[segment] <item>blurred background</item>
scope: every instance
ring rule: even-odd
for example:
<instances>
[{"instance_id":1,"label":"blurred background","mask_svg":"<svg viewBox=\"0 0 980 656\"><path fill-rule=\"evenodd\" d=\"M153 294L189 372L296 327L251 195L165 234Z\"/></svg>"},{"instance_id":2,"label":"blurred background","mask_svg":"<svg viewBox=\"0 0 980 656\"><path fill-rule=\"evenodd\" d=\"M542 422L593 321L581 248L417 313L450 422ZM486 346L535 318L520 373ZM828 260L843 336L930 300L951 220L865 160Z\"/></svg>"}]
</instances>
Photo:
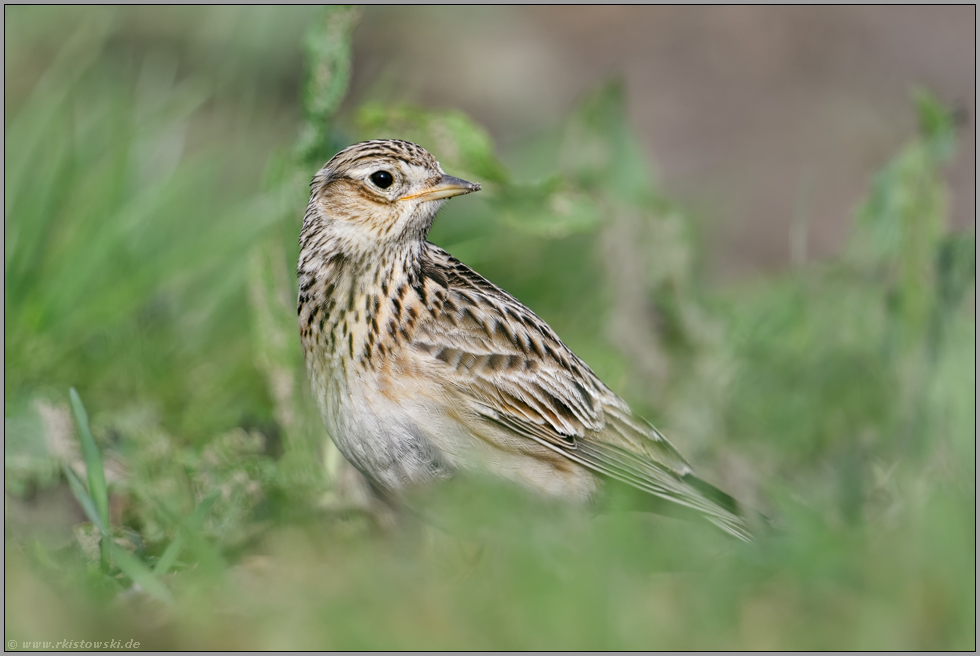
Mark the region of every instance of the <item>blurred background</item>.
<instances>
[{"instance_id":1,"label":"blurred background","mask_svg":"<svg viewBox=\"0 0 980 656\"><path fill-rule=\"evenodd\" d=\"M457 8L369 10L354 40L355 66L350 103L378 89L431 106L462 109L488 129L504 152L566 115L587 90L614 75L627 83L627 116L646 153L654 158L662 188L703 224L709 271L719 278L787 267L790 261L790 223L802 204L809 217L807 254L820 258L839 252L849 230L851 213L877 168L914 130L915 114L908 101L914 88L928 88L963 117L961 147L948 172L952 193L951 221L960 230L975 225L975 12L971 7L898 7L892 10L870 7L699 7L553 7L468 10Z\"/></svg>"},{"instance_id":2,"label":"blurred background","mask_svg":"<svg viewBox=\"0 0 980 656\"><path fill-rule=\"evenodd\" d=\"M515 649L975 649L975 6L948 7L290 8L125 8L5 7L5 641L136 639L150 648ZM431 503L452 530L387 528L326 436L310 398L295 321L297 239L312 174L337 150L359 139L408 138L428 148L451 174L484 183L484 191L444 207L429 238L531 306L619 394L666 433L705 478L776 519L777 530L741 546L696 523L631 514L600 516L541 503L485 481L463 482Z\"/></svg>"}]
</instances>

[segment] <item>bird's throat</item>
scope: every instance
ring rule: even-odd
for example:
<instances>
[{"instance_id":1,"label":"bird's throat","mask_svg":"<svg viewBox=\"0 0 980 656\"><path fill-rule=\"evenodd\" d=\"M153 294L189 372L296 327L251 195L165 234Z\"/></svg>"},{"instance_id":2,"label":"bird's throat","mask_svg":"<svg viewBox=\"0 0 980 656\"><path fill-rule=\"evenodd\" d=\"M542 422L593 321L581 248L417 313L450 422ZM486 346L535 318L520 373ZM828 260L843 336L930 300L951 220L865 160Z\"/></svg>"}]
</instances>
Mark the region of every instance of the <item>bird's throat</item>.
<instances>
[{"instance_id":1,"label":"bird's throat","mask_svg":"<svg viewBox=\"0 0 980 656\"><path fill-rule=\"evenodd\" d=\"M369 368L385 357L396 342L395 336L404 330L402 315L416 301L412 293L414 283L421 275L421 245L408 244L397 248L390 247L379 251L371 258L330 247L329 243L308 242L301 251L298 278L299 285L298 316L301 336L308 363L312 358L323 360L316 365L349 374L351 368Z\"/></svg>"}]
</instances>

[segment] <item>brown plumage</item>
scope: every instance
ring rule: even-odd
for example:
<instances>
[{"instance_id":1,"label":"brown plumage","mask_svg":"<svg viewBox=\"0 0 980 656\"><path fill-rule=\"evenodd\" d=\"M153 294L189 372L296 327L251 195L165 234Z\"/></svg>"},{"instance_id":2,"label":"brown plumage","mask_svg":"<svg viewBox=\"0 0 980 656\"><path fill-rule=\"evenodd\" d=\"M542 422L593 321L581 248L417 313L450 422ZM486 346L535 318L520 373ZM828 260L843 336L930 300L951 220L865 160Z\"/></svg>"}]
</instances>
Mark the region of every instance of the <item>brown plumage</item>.
<instances>
[{"instance_id":1,"label":"brown plumage","mask_svg":"<svg viewBox=\"0 0 980 656\"><path fill-rule=\"evenodd\" d=\"M616 480L698 512L733 535L748 540L748 530L732 499L694 476L689 465L657 430L636 415L528 307L425 239L436 212L446 198L479 190L480 186L445 175L437 161L421 147L404 141L380 140L356 144L338 153L315 176L300 239L298 315L301 335L314 394L329 433L345 457L375 485L393 495L464 469L484 470L552 496L584 502L595 497L608 479Z\"/></svg>"}]
</instances>

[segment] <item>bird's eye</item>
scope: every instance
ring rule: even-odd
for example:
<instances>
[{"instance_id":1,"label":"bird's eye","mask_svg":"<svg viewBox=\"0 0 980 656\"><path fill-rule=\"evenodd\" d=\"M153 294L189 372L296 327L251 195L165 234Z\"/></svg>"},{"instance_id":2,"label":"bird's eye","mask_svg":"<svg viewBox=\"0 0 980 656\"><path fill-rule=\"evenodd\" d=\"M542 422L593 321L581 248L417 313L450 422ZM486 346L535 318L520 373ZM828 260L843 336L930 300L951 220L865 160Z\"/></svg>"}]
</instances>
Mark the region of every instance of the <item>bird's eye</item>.
<instances>
[{"instance_id":1,"label":"bird's eye","mask_svg":"<svg viewBox=\"0 0 980 656\"><path fill-rule=\"evenodd\" d=\"M392 174L387 171L382 170L371 174L370 179L376 186L382 189L385 189L391 186L394 180Z\"/></svg>"}]
</instances>

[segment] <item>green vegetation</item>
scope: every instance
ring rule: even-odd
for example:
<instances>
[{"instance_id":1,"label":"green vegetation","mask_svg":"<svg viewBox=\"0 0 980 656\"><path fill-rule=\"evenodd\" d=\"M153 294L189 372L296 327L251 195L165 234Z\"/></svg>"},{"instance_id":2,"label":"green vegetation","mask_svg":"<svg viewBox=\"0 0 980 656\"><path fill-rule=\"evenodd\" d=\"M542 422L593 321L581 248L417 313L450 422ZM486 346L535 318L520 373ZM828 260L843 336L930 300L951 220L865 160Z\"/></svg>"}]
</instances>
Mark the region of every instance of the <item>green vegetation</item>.
<instances>
[{"instance_id":1,"label":"green vegetation","mask_svg":"<svg viewBox=\"0 0 980 656\"><path fill-rule=\"evenodd\" d=\"M662 196L624 116L621 84L599 88L550 133L498 157L486 132L460 113L375 102L338 113L349 80L351 36L359 11L196 8L141 10L5 8L5 641L132 639L160 649L975 649L975 237L948 231L942 168L956 145L951 114L925 93L916 98L921 131L882 169L857 212L852 238L841 257L762 279L716 288L699 279L696 234L684 212ZM745 546L697 523L627 514L596 517L480 481L462 481L433 496L433 511L455 536L425 526L387 531L338 495L345 465L327 441L309 394L295 320L296 241L312 174L336 149L355 140L382 136L414 139L437 154L447 172L484 183L484 192L446 205L430 237L534 308L619 393L672 437L709 478L775 517L778 528ZM304 43L307 77L298 81Z\"/></svg>"}]
</instances>

